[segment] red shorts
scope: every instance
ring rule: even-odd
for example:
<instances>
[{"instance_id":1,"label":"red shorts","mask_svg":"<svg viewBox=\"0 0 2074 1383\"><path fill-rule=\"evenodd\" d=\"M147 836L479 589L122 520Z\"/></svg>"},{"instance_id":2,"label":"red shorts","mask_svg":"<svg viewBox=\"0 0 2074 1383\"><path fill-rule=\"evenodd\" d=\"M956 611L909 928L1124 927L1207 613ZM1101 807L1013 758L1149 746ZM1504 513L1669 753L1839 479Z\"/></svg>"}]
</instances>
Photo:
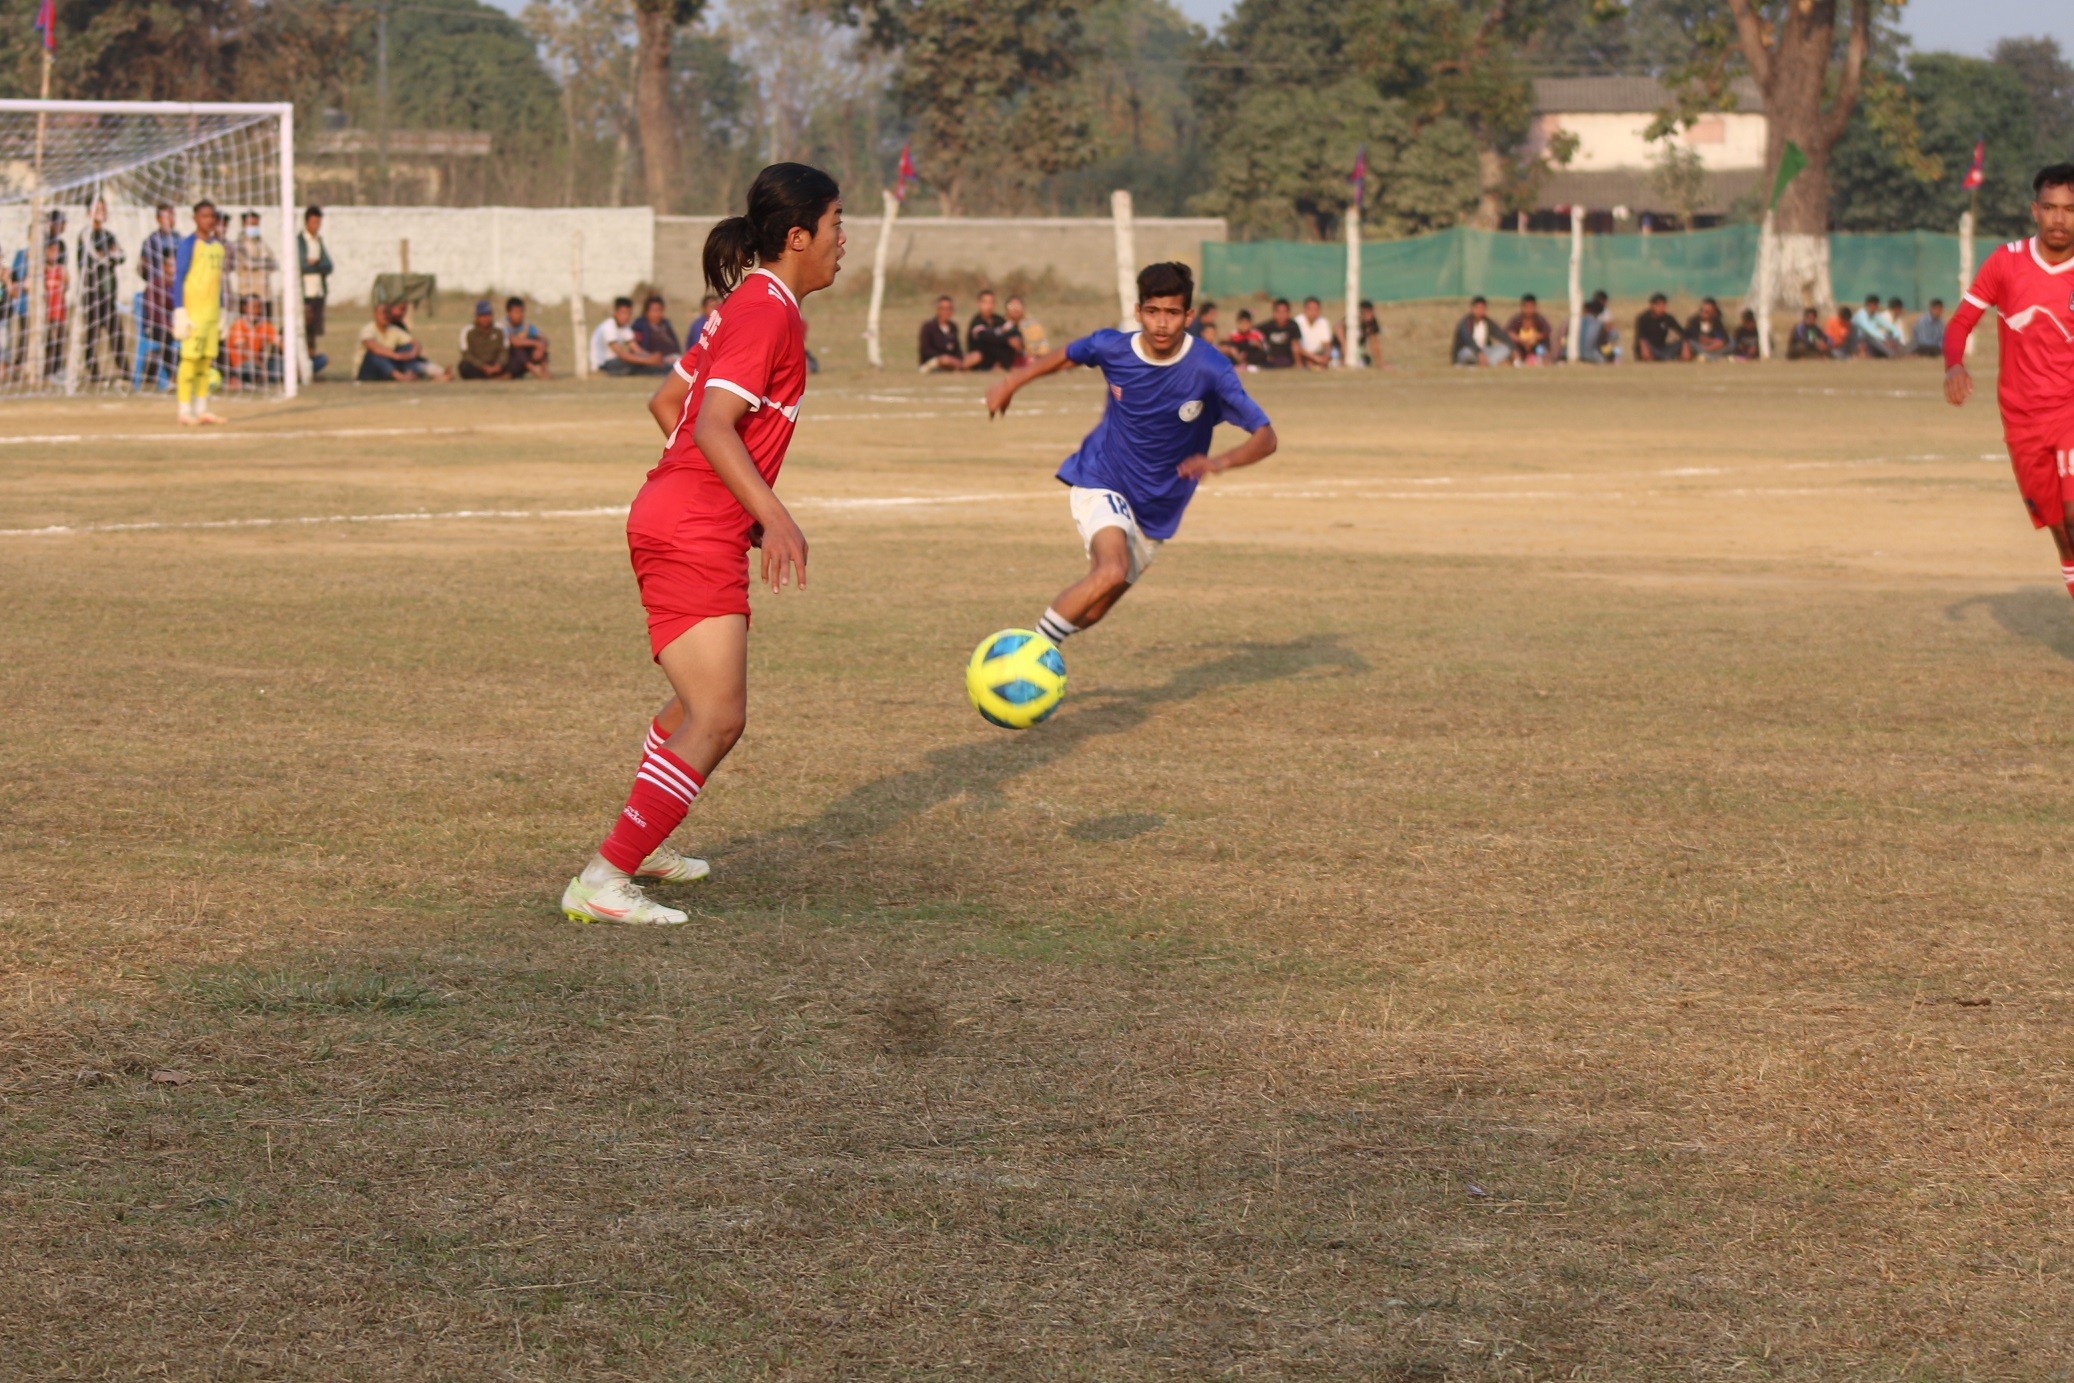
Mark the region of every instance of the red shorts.
<instances>
[{"instance_id":1,"label":"red shorts","mask_svg":"<svg viewBox=\"0 0 2074 1383\"><path fill-rule=\"evenodd\" d=\"M2006 437L2015 477L2026 508L2036 529L2064 523L2066 505L2074 502L2074 424L2051 432Z\"/></svg>"},{"instance_id":2,"label":"red shorts","mask_svg":"<svg viewBox=\"0 0 2074 1383\"><path fill-rule=\"evenodd\" d=\"M630 554L648 624L652 655L657 657L664 648L703 619L724 615L749 616L747 540L732 534L697 535L680 532L675 539L663 544L641 534L629 534Z\"/></svg>"}]
</instances>

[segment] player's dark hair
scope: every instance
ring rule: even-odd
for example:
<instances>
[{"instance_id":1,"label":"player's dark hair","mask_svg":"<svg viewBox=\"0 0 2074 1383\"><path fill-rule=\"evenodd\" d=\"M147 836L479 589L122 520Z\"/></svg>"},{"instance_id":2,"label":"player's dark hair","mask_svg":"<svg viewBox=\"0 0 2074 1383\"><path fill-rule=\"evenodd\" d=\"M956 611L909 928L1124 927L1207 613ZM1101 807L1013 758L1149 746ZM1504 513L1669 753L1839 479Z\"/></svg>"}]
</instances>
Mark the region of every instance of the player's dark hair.
<instances>
[{"instance_id":1,"label":"player's dark hair","mask_svg":"<svg viewBox=\"0 0 2074 1383\"><path fill-rule=\"evenodd\" d=\"M1477 295L1471 299L1471 307L1479 304L1488 305L1487 299L1482 295Z\"/></svg>"},{"instance_id":2,"label":"player's dark hair","mask_svg":"<svg viewBox=\"0 0 2074 1383\"><path fill-rule=\"evenodd\" d=\"M306 220L312 217L322 218L324 214L323 207L313 204L306 207L303 213L303 218Z\"/></svg>"},{"instance_id":3,"label":"player's dark hair","mask_svg":"<svg viewBox=\"0 0 2074 1383\"><path fill-rule=\"evenodd\" d=\"M615 298L613 305L615 311L622 306L631 309L634 305L631 297L621 296Z\"/></svg>"},{"instance_id":4,"label":"player's dark hair","mask_svg":"<svg viewBox=\"0 0 2074 1383\"><path fill-rule=\"evenodd\" d=\"M827 173L804 164L790 162L767 165L757 176L748 192L746 214L724 218L709 232L701 259L705 280L723 297L734 289L755 266L768 264L783 254L790 231L798 227L813 234L829 206L840 198L839 186Z\"/></svg>"},{"instance_id":5,"label":"player's dark hair","mask_svg":"<svg viewBox=\"0 0 2074 1383\"><path fill-rule=\"evenodd\" d=\"M508 297L505 303L505 307L507 311L513 307L524 307L524 299L517 296Z\"/></svg>"},{"instance_id":6,"label":"player's dark hair","mask_svg":"<svg viewBox=\"0 0 2074 1383\"><path fill-rule=\"evenodd\" d=\"M1199 312L1204 313L1210 312L1216 310L1217 304L1212 300L1206 300L1199 306Z\"/></svg>"},{"instance_id":7,"label":"player's dark hair","mask_svg":"<svg viewBox=\"0 0 2074 1383\"><path fill-rule=\"evenodd\" d=\"M1930 300L1929 306L1935 308L1942 308L1945 304L1943 298L1934 298Z\"/></svg>"},{"instance_id":8,"label":"player's dark hair","mask_svg":"<svg viewBox=\"0 0 2074 1383\"><path fill-rule=\"evenodd\" d=\"M1538 306L1538 297L1532 293L1523 293L1520 300L1524 304L1532 303Z\"/></svg>"},{"instance_id":9,"label":"player's dark hair","mask_svg":"<svg viewBox=\"0 0 2074 1383\"><path fill-rule=\"evenodd\" d=\"M1656 292L1649 295L1648 304L1667 303L1667 296L1661 292Z\"/></svg>"},{"instance_id":10,"label":"player's dark hair","mask_svg":"<svg viewBox=\"0 0 2074 1383\"><path fill-rule=\"evenodd\" d=\"M1166 260L1146 266L1137 276L1137 297L1140 304L1155 298L1179 297L1185 309L1192 307L1195 284L1192 272L1186 264Z\"/></svg>"},{"instance_id":11,"label":"player's dark hair","mask_svg":"<svg viewBox=\"0 0 2074 1383\"><path fill-rule=\"evenodd\" d=\"M161 202L155 205L155 213L160 213L171 212L175 208L169 203Z\"/></svg>"},{"instance_id":12,"label":"player's dark hair","mask_svg":"<svg viewBox=\"0 0 2074 1383\"><path fill-rule=\"evenodd\" d=\"M1285 297L1279 297L1272 302L1272 307L1290 307L1290 301Z\"/></svg>"},{"instance_id":13,"label":"player's dark hair","mask_svg":"<svg viewBox=\"0 0 2074 1383\"><path fill-rule=\"evenodd\" d=\"M2040 194L2048 187L2056 186L2074 189L2074 163L2062 162L2049 165L2039 171L2033 180L2034 194Z\"/></svg>"},{"instance_id":14,"label":"player's dark hair","mask_svg":"<svg viewBox=\"0 0 2074 1383\"><path fill-rule=\"evenodd\" d=\"M195 203L192 208L193 214L198 214L202 209L206 208L214 212L218 212L217 206L211 201L205 199Z\"/></svg>"},{"instance_id":15,"label":"player's dark hair","mask_svg":"<svg viewBox=\"0 0 2074 1383\"><path fill-rule=\"evenodd\" d=\"M643 304L644 313L648 307L660 305L666 306L665 300L661 295L655 294L651 294L645 300Z\"/></svg>"}]
</instances>

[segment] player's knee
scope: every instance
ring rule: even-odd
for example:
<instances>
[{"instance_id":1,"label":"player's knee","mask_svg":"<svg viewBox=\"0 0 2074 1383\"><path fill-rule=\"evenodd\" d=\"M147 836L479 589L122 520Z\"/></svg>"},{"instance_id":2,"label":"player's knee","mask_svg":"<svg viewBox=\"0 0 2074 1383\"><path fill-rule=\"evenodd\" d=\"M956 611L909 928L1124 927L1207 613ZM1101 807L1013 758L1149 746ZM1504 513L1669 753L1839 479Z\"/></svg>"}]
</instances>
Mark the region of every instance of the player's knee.
<instances>
[{"instance_id":1,"label":"player's knee","mask_svg":"<svg viewBox=\"0 0 2074 1383\"><path fill-rule=\"evenodd\" d=\"M1130 585L1128 561L1123 556L1104 555L1096 557L1092 574L1103 595L1115 595Z\"/></svg>"}]
</instances>

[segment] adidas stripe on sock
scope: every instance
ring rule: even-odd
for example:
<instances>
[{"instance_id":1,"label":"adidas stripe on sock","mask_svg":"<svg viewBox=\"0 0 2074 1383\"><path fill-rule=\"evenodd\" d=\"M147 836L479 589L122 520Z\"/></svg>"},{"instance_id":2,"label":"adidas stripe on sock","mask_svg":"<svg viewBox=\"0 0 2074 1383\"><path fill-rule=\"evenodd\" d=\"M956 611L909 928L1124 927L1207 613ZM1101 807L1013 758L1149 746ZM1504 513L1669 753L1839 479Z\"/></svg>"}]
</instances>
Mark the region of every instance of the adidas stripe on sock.
<instances>
[{"instance_id":1,"label":"adidas stripe on sock","mask_svg":"<svg viewBox=\"0 0 2074 1383\"><path fill-rule=\"evenodd\" d=\"M704 785L705 778L666 748L659 746L644 753L624 809L598 851L606 861L629 875L679 826Z\"/></svg>"},{"instance_id":2,"label":"adidas stripe on sock","mask_svg":"<svg viewBox=\"0 0 2074 1383\"><path fill-rule=\"evenodd\" d=\"M1048 607L1036 624L1036 629L1055 644L1063 643L1070 636L1080 631L1078 626L1068 621L1057 613L1055 609Z\"/></svg>"},{"instance_id":3,"label":"adidas stripe on sock","mask_svg":"<svg viewBox=\"0 0 2074 1383\"><path fill-rule=\"evenodd\" d=\"M2074 595L2074 563L2063 563L2061 568L2063 580L2069 591L2070 595Z\"/></svg>"}]
</instances>

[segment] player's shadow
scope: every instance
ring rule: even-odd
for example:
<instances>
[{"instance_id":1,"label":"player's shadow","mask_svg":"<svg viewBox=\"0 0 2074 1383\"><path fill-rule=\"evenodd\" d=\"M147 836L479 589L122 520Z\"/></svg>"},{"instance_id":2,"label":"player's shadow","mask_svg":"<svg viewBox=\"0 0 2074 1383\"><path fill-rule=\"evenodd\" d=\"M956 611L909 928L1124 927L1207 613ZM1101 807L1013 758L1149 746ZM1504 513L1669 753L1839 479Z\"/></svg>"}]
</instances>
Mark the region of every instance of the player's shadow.
<instances>
[{"instance_id":1,"label":"player's shadow","mask_svg":"<svg viewBox=\"0 0 2074 1383\"><path fill-rule=\"evenodd\" d=\"M2074 610L2070 610L2066 594L2056 587L2027 587L1991 595L1972 597L1947 606L1947 619L1961 621L1976 609L1983 610L2007 632L2045 647L2064 659L2074 662Z\"/></svg>"},{"instance_id":2,"label":"player's shadow","mask_svg":"<svg viewBox=\"0 0 2074 1383\"><path fill-rule=\"evenodd\" d=\"M859 785L809 820L792 827L736 840L720 850L739 866L775 863L772 857L841 846L875 837L942 803L965 797L983 809L1002 804L1007 781L1038 771L1074 753L1089 741L1137 730L1160 708L1244 686L1314 674L1357 677L1370 669L1368 662L1331 635L1284 642L1240 645L1225 655L1175 672L1163 683L1141 690L1105 691L1070 700L1054 719L1027 732L997 732L927 754L925 765Z\"/></svg>"}]
</instances>

